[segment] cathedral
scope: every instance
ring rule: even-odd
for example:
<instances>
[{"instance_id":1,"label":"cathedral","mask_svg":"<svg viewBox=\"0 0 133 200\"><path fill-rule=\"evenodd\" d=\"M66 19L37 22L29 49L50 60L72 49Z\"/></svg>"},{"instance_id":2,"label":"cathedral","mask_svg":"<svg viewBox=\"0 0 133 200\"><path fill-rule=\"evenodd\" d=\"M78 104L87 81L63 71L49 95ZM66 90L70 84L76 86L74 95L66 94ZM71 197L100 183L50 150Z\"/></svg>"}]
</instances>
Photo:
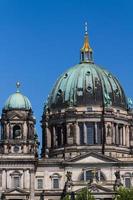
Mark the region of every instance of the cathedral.
<instances>
[{"instance_id":1,"label":"cathedral","mask_svg":"<svg viewBox=\"0 0 133 200\"><path fill-rule=\"evenodd\" d=\"M41 122L42 132L42 145L41 156L38 156L38 147L39 145L37 133L35 127L36 120L29 99L21 93L18 81L16 93L10 95L6 101L2 111L1 119L0 158L0 200L56 200L63 199L66 193L70 195L70 199L74 199L76 194L83 188L86 188L92 192L96 200L112 200L118 187L122 185L128 188L133 187L133 118L132 101L126 97L125 93L120 83L114 75L95 63L93 59L93 51L90 45L87 29L85 25L84 45L80 50L80 60L78 64L70 68L59 77L52 90L44 106Z\"/></svg>"}]
</instances>

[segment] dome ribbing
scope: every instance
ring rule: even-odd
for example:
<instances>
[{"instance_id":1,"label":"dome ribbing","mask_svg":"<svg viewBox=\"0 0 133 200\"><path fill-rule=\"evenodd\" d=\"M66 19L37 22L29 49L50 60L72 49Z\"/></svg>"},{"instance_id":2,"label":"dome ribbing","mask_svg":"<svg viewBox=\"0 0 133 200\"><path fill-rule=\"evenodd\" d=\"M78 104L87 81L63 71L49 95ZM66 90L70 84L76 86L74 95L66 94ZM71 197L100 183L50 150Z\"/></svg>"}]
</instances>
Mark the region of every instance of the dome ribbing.
<instances>
[{"instance_id":1,"label":"dome ribbing","mask_svg":"<svg viewBox=\"0 0 133 200\"><path fill-rule=\"evenodd\" d=\"M73 67L68 70L62 75L60 76L55 85L49 97L48 102L48 107L51 108L62 108L70 106L85 106L98 105L103 106L103 105L107 106L112 105L110 106L120 107L122 108L127 109L127 100L123 90L118 80L110 73L106 70L92 63L82 63Z\"/></svg>"}]
</instances>

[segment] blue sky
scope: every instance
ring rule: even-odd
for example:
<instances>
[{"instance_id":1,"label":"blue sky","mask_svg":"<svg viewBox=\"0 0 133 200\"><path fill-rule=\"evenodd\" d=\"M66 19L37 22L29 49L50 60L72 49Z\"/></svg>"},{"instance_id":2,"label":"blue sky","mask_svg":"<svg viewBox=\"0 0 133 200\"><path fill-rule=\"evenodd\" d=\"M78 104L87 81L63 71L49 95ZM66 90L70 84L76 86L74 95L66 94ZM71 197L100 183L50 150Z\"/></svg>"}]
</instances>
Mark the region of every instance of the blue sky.
<instances>
[{"instance_id":1,"label":"blue sky","mask_svg":"<svg viewBox=\"0 0 133 200\"><path fill-rule=\"evenodd\" d=\"M21 91L30 98L37 121L37 130L41 141L41 133L40 122L44 103L58 76L67 69L79 62L79 50L83 43L84 31L84 22L87 21L91 46L94 51L94 57L95 63L100 65L112 72L120 81L128 97L133 98L133 11L133 0L50 0L1 0L0 3L0 108L2 109L5 101L10 94L16 91L15 84L18 79L21 83Z\"/></svg>"}]
</instances>

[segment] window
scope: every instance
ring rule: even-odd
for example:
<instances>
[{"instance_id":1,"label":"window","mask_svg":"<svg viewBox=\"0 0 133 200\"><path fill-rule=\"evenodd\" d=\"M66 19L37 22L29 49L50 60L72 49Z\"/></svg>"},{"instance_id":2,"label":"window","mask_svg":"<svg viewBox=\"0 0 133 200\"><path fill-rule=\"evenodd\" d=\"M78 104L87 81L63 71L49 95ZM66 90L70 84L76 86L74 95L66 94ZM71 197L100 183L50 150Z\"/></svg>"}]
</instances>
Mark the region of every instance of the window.
<instances>
[{"instance_id":1,"label":"window","mask_svg":"<svg viewBox=\"0 0 133 200\"><path fill-rule=\"evenodd\" d=\"M13 139L19 139L21 136L21 129L19 125L15 125L13 128Z\"/></svg>"},{"instance_id":2,"label":"window","mask_svg":"<svg viewBox=\"0 0 133 200\"><path fill-rule=\"evenodd\" d=\"M123 175L125 184L125 187L130 188L131 188L132 184L131 185L131 180L132 174L129 172L128 172Z\"/></svg>"},{"instance_id":3,"label":"window","mask_svg":"<svg viewBox=\"0 0 133 200\"><path fill-rule=\"evenodd\" d=\"M57 141L59 148L61 145L62 140L61 142L61 136L62 132L61 127L57 126L56 129L56 135Z\"/></svg>"},{"instance_id":4,"label":"window","mask_svg":"<svg viewBox=\"0 0 133 200\"><path fill-rule=\"evenodd\" d=\"M12 188L16 188L21 187L21 179L22 173L21 173L18 171L14 171L14 172L10 174L12 183Z\"/></svg>"},{"instance_id":5,"label":"window","mask_svg":"<svg viewBox=\"0 0 133 200\"><path fill-rule=\"evenodd\" d=\"M94 173L95 175L95 179L98 181L105 181L105 177L103 173L98 169L96 171L93 169L89 169L91 170L84 171L84 175L82 176L81 177L85 176L84 177L84 181L88 181L92 182L94 178Z\"/></svg>"},{"instance_id":6,"label":"window","mask_svg":"<svg viewBox=\"0 0 133 200\"><path fill-rule=\"evenodd\" d=\"M55 189L59 188L59 179L57 178L53 178L53 188Z\"/></svg>"},{"instance_id":7,"label":"window","mask_svg":"<svg viewBox=\"0 0 133 200\"><path fill-rule=\"evenodd\" d=\"M102 144L102 130L101 123L97 123L97 144Z\"/></svg>"},{"instance_id":8,"label":"window","mask_svg":"<svg viewBox=\"0 0 133 200\"><path fill-rule=\"evenodd\" d=\"M39 189L43 189L43 179L37 179L37 188Z\"/></svg>"},{"instance_id":9,"label":"window","mask_svg":"<svg viewBox=\"0 0 133 200\"><path fill-rule=\"evenodd\" d=\"M131 181L130 177L126 177L125 180L125 187L130 188L131 186Z\"/></svg>"},{"instance_id":10,"label":"window","mask_svg":"<svg viewBox=\"0 0 133 200\"><path fill-rule=\"evenodd\" d=\"M94 177L94 173L93 175L92 171L86 171L86 175L85 179L88 180L92 181Z\"/></svg>"},{"instance_id":11,"label":"window","mask_svg":"<svg viewBox=\"0 0 133 200\"><path fill-rule=\"evenodd\" d=\"M87 144L92 145L94 144L94 125L92 124L88 124L88 122L86 126L87 128Z\"/></svg>"},{"instance_id":12,"label":"window","mask_svg":"<svg viewBox=\"0 0 133 200\"><path fill-rule=\"evenodd\" d=\"M108 124L107 127L107 136L110 137L112 136L112 129L110 124Z\"/></svg>"},{"instance_id":13,"label":"window","mask_svg":"<svg viewBox=\"0 0 133 200\"><path fill-rule=\"evenodd\" d=\"M50 176L52 183L51 181L52 185L52 189L56 189L60 188L60 181L61 175L57 173L55 173L51 176Z\"/></svg>"},{"instance_id":14,"label":"window","mask_svg":"<svg viewBox=\"0 0 133 200\"><path fill-rule=\"evenodd\" d=\"M20 187L20 177L16 177L18 176L14 177L13 178L14 182L13 186L14 184L14 188L16 188Z\"/></svg>"},{"instance_id":15,"label":"window","mask_svg":"<svg viewBox=\"0 0 133 200\"><path fill-rule=\"evenodd\" d=\"M105 177L103 173L99 170L96 172L96 180L99 181L105 181Z\"/></svg>"},{"instance_id":16,"label":"window","mask_svg":"<svg viewBox=\"0 0 133 200\"><path fill-rule=\"evenodd\" d=\"M70 124L70 137L73 137L74 135L75 130L74 125L75 124Z\"/></svg>"}]
</instances>

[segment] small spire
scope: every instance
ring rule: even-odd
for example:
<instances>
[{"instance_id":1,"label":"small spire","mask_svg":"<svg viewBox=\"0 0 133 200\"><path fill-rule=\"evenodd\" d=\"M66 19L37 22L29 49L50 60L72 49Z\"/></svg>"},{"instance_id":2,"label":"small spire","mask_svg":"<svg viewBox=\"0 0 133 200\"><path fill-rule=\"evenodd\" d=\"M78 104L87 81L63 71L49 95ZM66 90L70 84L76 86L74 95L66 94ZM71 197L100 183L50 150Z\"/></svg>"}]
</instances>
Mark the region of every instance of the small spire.
<instances>
[{"instance_id":1,"label":"small spire","mask_svg":"<svg viewBox=\"0 0 133 200\"><path fill-rule=\"evenodd\" d=\"M15 92L20 92L19 87L20 89L20 82L18 80L16 83L17 91Z\"/></svg>"},{"instance_id":2,"label":"small spire","mask_svg":"<svg viewBox=\"0 0 133 200\"><path fill-rule=\"evenodd\" d=\"M90 62L88 63L92 62L91 63L93 62L92 53L93 52L90 46L89 42L88 31L88 26L86 21L85 24L85 31L84 42L83 46L80 51L80 56L81 54L80 59L82 64L83 62L85 63L88 62L86 63Z\"/></svg>"}]
</instances>

